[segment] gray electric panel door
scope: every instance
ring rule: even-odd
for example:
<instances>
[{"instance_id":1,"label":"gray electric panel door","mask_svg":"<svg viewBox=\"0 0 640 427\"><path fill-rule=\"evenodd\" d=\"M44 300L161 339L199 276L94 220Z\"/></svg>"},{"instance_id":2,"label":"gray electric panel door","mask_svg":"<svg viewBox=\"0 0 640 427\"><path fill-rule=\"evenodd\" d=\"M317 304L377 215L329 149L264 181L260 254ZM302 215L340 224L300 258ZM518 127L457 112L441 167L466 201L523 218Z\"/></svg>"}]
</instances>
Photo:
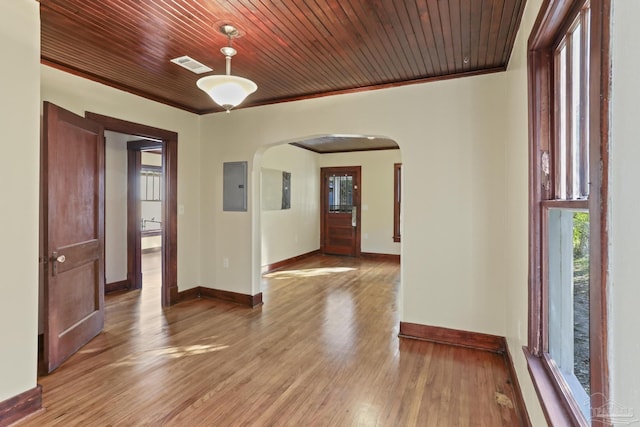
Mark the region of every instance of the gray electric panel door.
<instances>
[{"instance_id":1,"label":"gray electric panel door","mask_svg":"<svg viewBox=\"0 0 640 427\"><path fill-rule=\"evenodd\" d=\"M239 162L225 162L223 166L223 211L247 211L247 161Z\"/></svg>"}]
</instances>

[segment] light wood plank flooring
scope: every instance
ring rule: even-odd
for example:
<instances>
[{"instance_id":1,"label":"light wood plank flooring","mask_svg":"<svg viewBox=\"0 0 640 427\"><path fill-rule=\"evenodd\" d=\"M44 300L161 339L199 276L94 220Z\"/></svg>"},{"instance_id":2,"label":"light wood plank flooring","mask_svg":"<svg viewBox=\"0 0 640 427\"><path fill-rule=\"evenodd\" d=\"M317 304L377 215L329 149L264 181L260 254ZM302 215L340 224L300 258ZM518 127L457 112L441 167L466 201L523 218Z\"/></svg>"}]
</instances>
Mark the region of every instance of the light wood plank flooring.
<instances>
[{"instance_id":1,"label":"light wood plank flooring","mask_svg":"<svg viewBox=\"0 0 640 427\"><path fill-rule=\"evenodd\" d=\"M398 338L399 321L396 304L399 280L398 263L339 257L315 256L286 269L266 275L263 282L264 305L253 309L206 299L188 301L164 310L160 308L160 287L146 285L143 290L107 296L106 329L50 376L40 378L46 411L20 424L24 426L469 426L519 426L519 420L508 402L497 403L496 391L515 403L507 368L500 354Z\"/></svg>"}]
</instances>

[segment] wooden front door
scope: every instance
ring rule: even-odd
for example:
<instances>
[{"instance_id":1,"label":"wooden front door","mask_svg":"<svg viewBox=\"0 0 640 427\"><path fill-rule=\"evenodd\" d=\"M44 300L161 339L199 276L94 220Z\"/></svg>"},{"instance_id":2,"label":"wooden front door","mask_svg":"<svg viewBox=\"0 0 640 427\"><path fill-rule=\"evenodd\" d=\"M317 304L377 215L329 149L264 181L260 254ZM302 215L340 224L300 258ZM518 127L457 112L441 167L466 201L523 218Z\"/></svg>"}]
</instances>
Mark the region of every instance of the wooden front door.
<instances>
[{"instance_id":1,"label":"wooden front door","mask_svg":"<svg viewBox=\"0 0 640 427\"><path fill-rule=\"evenodd\" d=\"M360 256L360 166L352 166L350 167L334 167L321 169L321 251L325 254Z\"/></svg>"},{"instance_id":2,"label":"wooden front door","mask_svg":"<svg viewBox=\"0 0 640 427\"><path fill-rule=\"evenodd\" d=\"M44 129L41 154L42 170L42 212L43 242L41 258L44 262L44 346L40 369L43 374L50 373L102 330L104 322L104 139L102 126L49 103L44 103Z\"/></svg>"}]
</instances>

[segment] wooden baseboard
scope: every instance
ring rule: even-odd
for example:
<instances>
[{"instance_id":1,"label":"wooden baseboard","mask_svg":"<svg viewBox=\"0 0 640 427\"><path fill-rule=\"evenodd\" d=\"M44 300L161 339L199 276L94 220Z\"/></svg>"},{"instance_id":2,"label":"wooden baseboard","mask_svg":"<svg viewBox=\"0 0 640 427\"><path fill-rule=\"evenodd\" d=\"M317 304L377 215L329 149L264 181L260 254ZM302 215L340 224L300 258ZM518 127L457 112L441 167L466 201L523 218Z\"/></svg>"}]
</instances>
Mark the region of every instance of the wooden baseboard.
<instances>
[{"instance_id":1,"label":"wooden baseboard","mask_svg":"<svg viewBox=\"0 0 640 427\"><path fill-rule=\"evenodd\" d=\"M194 299L200 298L200 287L195 287L193 288L178 292L176 300L176 301L172 303L178 303Z\"/></svg>"},{"instance_id":2,"label":"wooden baseboard","mask_svg":"<svg viewBox=\"0 0 640 427\"><path fill-rule=\"evenodd\" d=\"M107 294L113 292L121 291L130 289L130 283L128 279L124 280L105 284L105 294Z\"/></svg>"},{"instance_id":3,"label":"wooden baseboard","mask_svg":"<svg viewBox=\"0 0 640 427\"><path fill-rule=\"evenodd\" d=\"M471 348L495 352L498 353L504 353L506 346L506 341L504 337L486 334L432 326L423 325L405 322L400 322L400 337L417 339Z\"/></svg>"},{"instance_id":4,"label":"wooden baseboard","mask_svg":"<svg viewBox=\"0 0 640 427\"><path fill-rule=\"evenodd\" d=\"M215 289L204 287L195 287L178 293L177 302L182 302L199 298L207 298L229 302L253 308L263 303L262 297L262 293L254 295L250 295Z\"/></svg>"},{"instance_id":5,"label":"wooden baseboard","mask_svg":"<svg viewBox=\"0 0 640 427\"><path fill-rule=\"evenodd\" d=\"M484 351L488 351L501 354L504 358L511 382L515 399L515 409L524 427L530 427L532 426L519 383L518 378L508 346L506 339L501 336L459 330L411 323L407 322L400 322L400 331L399 336L405 338L416 339L435 342L443 344L460 346Z\"/></svg>"},{"instance_id":6,"label":"wooden baseboard","mask_svg":"<svg viewBox=\"0 0 640 427\"><path fill-rule=\"evenodd\" d=\"M201 297L209 298L219 300L230 302L250 307L254 307L258 305L262 304L262 293L255 295L250 295L215 289L203 287L200 287L200 293Z\"/></svg>"},{"instance_id":7,"label":"wooden baseboard","mask_svg":"<svg viewBox=\"0 0 640 427\"><path fill-rule=\"evenodd\" d=\"M312 256L316 255L320 253L319 249L303 254L271 264L266 265L262 267L262 275L285 267L299 261Z\"/></svg>"},{"instance_id":8,"label":"wooden baseboard","mask_svg":"<svg viewBox=\"0 0 640 427\"><path fill-rule=\"evenodd\" d=\"M361 257L379 260L384 261L390 261L399 263L401 258L400 255L390 254L376 253L362 252Z\"/></svg>"},{"instance_id":9,"label":"wooden baseboard","mask_svg":"<svg viewBox=\"0 0 640 427\"><path fill-rule=\"evenodd\" d=\"M0 427L8 426L30 415L34 414L42 409L42 389L40 385L38 385L34 388L26 391L18 395L8 399L0 403Z\"/></svg>"},{"instance_id":10,"label":"wooden baseboard","mask_svg":"<svg viewBox=\"0 0 640 427\"><path fill-rule=\"evenodd\" d=\"M515 407L518 414L518 418L521 420L524 427L532 427L531 421L528 414L524 400L511 354L508 345L505 339L505 349L504 354L505 362L509 371L509 375L512 381L512 385L515 397Z\"/></svg>"}]
</instances>

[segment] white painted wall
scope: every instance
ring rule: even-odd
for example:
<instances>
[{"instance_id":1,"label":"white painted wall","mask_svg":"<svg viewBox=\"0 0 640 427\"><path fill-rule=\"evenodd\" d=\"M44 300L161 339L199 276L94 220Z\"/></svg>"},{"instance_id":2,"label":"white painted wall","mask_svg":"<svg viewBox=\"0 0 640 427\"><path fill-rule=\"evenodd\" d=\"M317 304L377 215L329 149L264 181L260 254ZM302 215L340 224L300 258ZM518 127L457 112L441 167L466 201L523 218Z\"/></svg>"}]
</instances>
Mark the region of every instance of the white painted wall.
<instances>
[{"instance_id":1,"label":"white painted wall","mask_svg":"<svg viewBox=\"0 0 640 427\"><path fill-rule=\"evenodd\" d=\"M504 303L506 308L506 336L511 354L531 420L534 426L541 426L547 424L529 374L522 347L527 345L528 317L528 196L529 192L528 175L528 127L527 40L541 4L541 0L528 0L507 72L504 76L504 90L506 94L506 105L508 114L503 121L504 154L506 161L505 192L502 204L505 211L505 238L502 253L504 257L503 270ZM494 245L494 250L500 250L499 245Z\"/></svg>"},{"instance_id":2,"label":"white painted wall","mask_svg":"<svg viewBox=\"0 0 640 427\"><path fill-rule=\"evenodd\" d=\"M640 290L637 266L640 253L640 229L639 225L640 199L638 192L640 181L640 149L638 125L638 101L640 97L640 59L637 54L640 29L638 22L640 15L640 3L636 0L614 0L613 5L612 57L613 67L613 82L611 102L610 193L610 254L609 277L610 281L609 296L609 349L611 384L611 400L622 408L632 410L636 423L640 418L640 338L638 334Z\"/></svg>"},{"instance_id":3,"label":"white painted wall","mask_svg":"<svg viewBox=\"0 0 640 427\"><path fill-rule=\"evenodd\" d=\"M178 133L178 206L183 208L184 213L178 213L178 287L180 291L200 285L200 258L197 250L200 246L200 235L199 231L200 215L200 149L199 116L149 100L45 66L41 66L41 91L42 99L52 102L79 115L84 115L85 110L133 122L173 131Z\"/></svg>"},{"instance_id":4,"label":"white painted wall","mask_svg":"<svg viewBox=\"0 0 640 427\"><path fill-rule=\"evenodd\" d=\"M162 155L158 153L154 153L150 152L142 151L141 156L141 164L143 165L158 166L162 166Z\"/></svg>"},{"instance_id":5,"label":"white painted wall","mask_svg":"<svg viewBox=\"0 0 640 427\"><path fill-rule=\"evenodd\" d=\"M401 153L398 149L377 151L323 154L319 158L320 167L348 166L361 166L361 252L400 255L400 243L393 242L394 163L401 163Z\"/></svg>"},{"instance_id":6,"label":"white painted wall","mask_svg":"<svg viewBox=\"0 0 640 427\"><path fill-rule=\"evenodd\" d=\"M161 248L162 246L162 236L145 236L147 237L142 237L141 242L141 250L144 251L150 249L154 249Z\"/></svg>"},{"instance_id":7,"label":"white painted wall","mask_svg":"<svg viewBox=\"0 0 640 427\"><path fill-rule=\"evenodd\" d=\"M202 192L202 285L236 292L256 294L260 288L261 245L260 210L254 208L260 197L255 190L259 177L259 161L254 161L254 154L266 146L326 133L381 135L394 139L401 147L404 177L403 257L402 274L404 321L505 335L504 253L500 248L504 239L506 214L503 206L505 189L504 118L507 114L503 91L504 73L482 76L314 99L238 110L228 114L213 114L202 117L202 182L209 184ZM222 162L248 160L251 173L249 191L249 211L240 213L222 212ZM230 258L229 268L222 268L222 257Z\"/></svg>"},{"instance_id":8,"label":"white painted wall","mask_svg":"<svg viewBox=\"0 0 640 427\"><path fill-rule=\"evenodd\" d=\"M0 87L5 101L0 106L5 154L0 160L0 175L7 182L20 182L20 187L4 185L0 195L5 207L0 215L0 241L12 243L0 249L1 270L0 333L5 351L0 352L0 402L36 385L38 177L39 81L42 72L42 97L80 114L88 110L179 132L179 203L186 211L179 218L179 289L201 285L247 293L259 292L260 240L261 214L252 208L258 197L254 189L259 177L255 168L261 163L259 151L272 144L325 133L379 134L394 138L402 148L405 185L401 318L405 321L506 335L534 426L545 424L519 347L526 343L527 255L527 184L526 41L541 0L529 0L509 70L505 73L267 106L211 115L201 118L39 65L39 4L32 0L0 1L0 48L13 59L14 66L0 68ZM640 346L635 328L638 321L637 302L640 296L635 268L640 234L637 222L640 148L635 130L640 62L633 53L640 34L635 22L640 14L637 0L614 0L611 176L610 345L612 399L621 406L640 412L640 368L637 363ZM222 213L222 161L249 160L251 165L249 213ZM230 256L230 269L222 269L221 255Z\"/></svg>"},{"instance_id":9,"label":"white painted wall","mask_svg":"<svg viewBox=\"0 0 640 427\"><path fill-rule=\"evenodd\" d=\"M319 205L320 201L319 190L320 185L318 161L318 155L310 151L286 144L267 149L262 155L261 167L291 172L291 208L283 210L262 210L262 266L284 260L319 249L320 245L320 214Z\"/></svg>"},{"instance_id":10,"label":"white painted wall","mask_svg":"<svg viewBox=\"0 0 640 427\"><path fill-rule=\"evenodd\" d=\"M0 1L0 50L5 58L11 58L11 65L0 66L0 126L3 136L0 143L3 153L0 157L0 174L3 184L0 188L0 199L2 203L0 214L0 268L2 275L0 282L0 338L2 345L0 352L0 402L36 387L38 311L39 145L40 113L39 74L40 48L39 4L33 0Z\"/></svg>"},{"instance_id":11,"label":"white painted wall","mask_svg":"<svg viewBox=\"0 0 640 427\"><path fill-rule=\"evenodd\" d=\"M112 283L127 280L127 190L128 182L127 169L128 165L127 158L127 141L131 138L127 135L106 131L105 136L106 140L105 151L105 273L106 283Z\"/></svg>"}]
</instances>

